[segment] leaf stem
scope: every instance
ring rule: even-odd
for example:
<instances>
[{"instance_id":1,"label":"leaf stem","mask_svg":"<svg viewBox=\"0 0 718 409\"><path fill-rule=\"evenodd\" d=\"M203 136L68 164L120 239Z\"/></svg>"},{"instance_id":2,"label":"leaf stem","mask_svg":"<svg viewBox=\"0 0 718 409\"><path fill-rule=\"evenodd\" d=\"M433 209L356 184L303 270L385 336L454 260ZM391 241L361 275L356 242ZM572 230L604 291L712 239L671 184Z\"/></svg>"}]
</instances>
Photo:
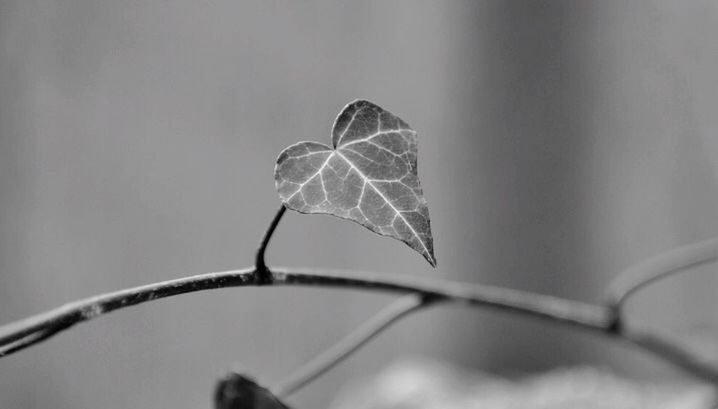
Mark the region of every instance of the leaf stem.
<instances>
[{"instance_id":1,"label":"leaf stem","mask_svg":"<svg viewBox=\"0 0 718 409\"><path fill-rule=\"evenodd\" d=\"M266 250L274 232L286 211L284 204L281 204L269 226L262 239L259 247L256 253L255 262L255 273L257 278L258 284L262 285L271 283L271 275L266 265L265 256Z\"/></svg>"},{"instance_id":2,"label":"leaf stem","mask_svg":"<svg viewBox=\"0 0 718 409\"><path fill-rule=\"evenodd\" d=\"M382 309L375 315L331 347L304 365L293 374L272 389L273 394L281 398L285 398L303 387L335 366L395 322L407 315L431 304L432 299L418 294L410 294L400 298Z\"/></svg>"}]
</instances>

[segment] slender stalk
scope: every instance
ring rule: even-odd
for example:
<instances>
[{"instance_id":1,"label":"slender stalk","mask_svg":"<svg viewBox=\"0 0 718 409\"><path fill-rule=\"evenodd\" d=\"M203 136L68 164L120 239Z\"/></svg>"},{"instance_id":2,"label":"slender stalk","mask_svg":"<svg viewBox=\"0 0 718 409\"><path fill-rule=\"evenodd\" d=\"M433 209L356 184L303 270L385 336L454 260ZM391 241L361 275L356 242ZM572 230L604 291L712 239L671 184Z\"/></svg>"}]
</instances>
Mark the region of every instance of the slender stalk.
<instances>
[{"instance_id":1,"label":"slender stalk","mask_svg":"<svg viewBox=\"0 0 718 409\"><path fill-rule=\"evenodd\" d=\"M259 284L267 284L271 282L271 275L267 267L265 257L266 250L273 235L273 234L286 211L286 207L282 204L277 211L262 239L259 247L256 253L255 264L255 273L257 276Z\"/></svg>"},{"instance_id":2,"label":"slender stalk","mask_svg":"<svg viewBox=\"0 0 718 409\"><path fill-rule=\"evenodd\" d=\"M635 328L627 328L620 333L622 339L644 350L665 361L675 363L680 362L680 366L684 371L693 375L698 378L711 382L714 386L718 386L718 369L708 356L695 353L685 347L677 340L672 340L666 335L659 335L646 330L642 330Z\"/></svg>"},{"instance_id":3,"label":"slender stalk","mask_svg":"<svg viewBox=\"0 0 718 409\"><path fill-rule=\"evenodd\" d=\"M612 309L616 319L619 320L622 308L630 297L643 288L649 285L674 274L718 259L718 238L711 239L676 248L655 256L632 267L622 273L609 285L606 298L608 304Z\"/></svg>"},{"instance_id":4,"label":"slender stalk","mask_svg":"<svg viewBox=\"0 0 718 409\"><path fill-rule=\"evenodd\" d=\"M303 387L335 366L372 339L395 322L409 314L429 305L432 299L416 294L410 294L400 298L381 310L376 314L337 343L310 361L272 389L274 395L280 398L285 398Z\"/></svg>"}]
</instances>

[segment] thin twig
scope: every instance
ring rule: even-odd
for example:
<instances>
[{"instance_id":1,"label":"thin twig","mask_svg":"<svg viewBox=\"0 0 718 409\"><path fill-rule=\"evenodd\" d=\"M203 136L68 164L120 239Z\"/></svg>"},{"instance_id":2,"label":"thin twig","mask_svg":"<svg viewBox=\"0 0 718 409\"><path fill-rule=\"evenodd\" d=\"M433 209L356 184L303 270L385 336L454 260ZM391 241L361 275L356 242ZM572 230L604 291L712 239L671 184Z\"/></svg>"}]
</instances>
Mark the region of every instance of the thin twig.
<instances>
[{"instance_id":1,"label":"thin twig","mask_svg":"<svg viewBox=\"0 0 718 409\"><path fill-rule=\"evenodd\" d=\"M545 319L549 321L625 339L624 330L615 333L611 329L611 318L610 309L606 307L511 289L447 281L422 279L411 276L346 271L334 272L281 268L271 273L273 284L333 287L349 289L374 290L403 293L418 293L425 296L442 298L449 302L499 309ZM0 327L0 348L35 333L42 334L51 329L66 329L80 322L86 321L117 309L175 295L219 288L257 285L254 278L255 268L205 274L157 283L101 295L68 304L62 307L10 324ZM678 354L659 356L698 378L718 384L718 368L709 367L697 372L692 363L687 362ZM684 352L686 357L693 355L677 344L673 348ZM631 341L642 346L640 342Z\"/></svg>"},{"instance_id":2,"label":"thin twig","mask_svg":"<svg viewBox=\"0 0 718 409\"><path fill-rule=\"evenodd\" d=\"M484 305L490 307L524 313L571 325L600 331L608 324L608 315L605 308L575 301L499 287L417 278L418 277L353 271L328 271L279 268L270 272L273 285L319 286L407 293L417 292L427 296L448 298L455 302ZM36 332L66 324L66 328L114 310L174 295L219 288L258 285L254 280L255 268L197 275L146 285L100 295L70 303L55 309L0 327L0 347Z\"/></svg>"},{"instance_id":3,"label":"thin twig","mask_svg":"<svg viewBox=\"0 0 718 409\"><path fill-rule=\"evenodd\" d=\"M393 292L416 292L426 296L446 298L451 302L482 306L529 315L567 325L599 331L603 331L610 323L608 309L601 306L545 295L489 285L454 282L446 280L428 279L415 276L345 270L303 269L287 267L273 267L273 285L294 285L365 289Z\"/></svg>"},{"instance_id":4,"label":"thin twig","mask_svg":"<svg viewBox=\"0 0 718 409\"><path fill-rule=\"evenodd\" d=\"M0 357L11 354L41 342L51 337L58 332L66 328L62 326L45 329L32 333L27 336L11 342L0 348Z\"/></svg>"},{"instance_id":5,"label":"thin twig","mask_svg":"<svg viewBox=\"0 0 718 409\"><path fill-rule=\"evenodd\" d=\"M267 268L265 257L266 250L273 235L287 208L282 204L277 211L262 239L259 247L256 253L255 266L257 277L260 284L268 284L271 277Z\"/></svg>"},{"instance_id":6,"label":"thin twig","mask_svg":"<svg viewBox=\"0 0 718 409\"><path fill-rule=\"evenodd\" d=\"M0 348L25 339L33 342L20 342L17 347L9 351L5 349L0 352L0 357L5 356L34 344L47 338L78 323L83 322L115 310L171 296L192 292L253 284L254 280L254 268L247 269L205 274L161 282L104 294L73 302L52 310L0 327Z\"/></svg>"},{"instance_id":7,"label":"thin twig","mask_svg":"<svg viewBox=\"0 0 718 409\"><path fill-rule=\"evenodd\" d=\"M667 335L663 334L659 335L648 330L641 330L637 328L625 328L621 333L621 338L665 361L674 363L681 362L680 366L687 372L701 379L711 382L713 385L718 386L718 374L715 362L710 361L709 356L691 351L677 339L673 340Z\"/></svg>"},{"instance_id":8,"label":"thin twig","mask_svg":"<svg viewBox=\"0 0 718 409\"><path fill-rule=\"evenodd\" d=\"M395 322L409 314L429 305L433 299L416 294L408 294L390 304L331 347L304 365L293 374L271 389L276 397L285 398L306 385L332 368Z\"/></svg>"},{"instance_id":9,"label":"thin twig","mask_svg":"<svg viewBox=\"0 0 718 409\"><path fill-rule=\"evenodd\" d=\"M608 304L612 309L616 319L620 319L621 310L628 299L639 290L666 277L718 259L718 238L711 239L673 249L635 265L622 273L609 285L606 298Z\"/></svg>"}]
</instances>

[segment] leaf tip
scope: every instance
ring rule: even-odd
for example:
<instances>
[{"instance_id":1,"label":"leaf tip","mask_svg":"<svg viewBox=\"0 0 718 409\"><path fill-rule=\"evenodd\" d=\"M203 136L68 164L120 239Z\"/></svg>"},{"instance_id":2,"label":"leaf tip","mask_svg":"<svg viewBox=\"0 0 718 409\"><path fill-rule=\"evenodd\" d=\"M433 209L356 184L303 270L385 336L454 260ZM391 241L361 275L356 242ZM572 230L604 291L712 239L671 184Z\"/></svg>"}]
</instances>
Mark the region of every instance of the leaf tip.
<instances>
[{"instance_id":1,"label":"leaf tip","mask_svg":"<svg viewBox=\"0 0 718 409\"><path fill-rule=\"evenodd\" d=\"M437 263L436 258L434 252L433 243L433 239L430 235L428 243L430 245L423 251L419 251L422 255L433 268L437 268Z\"/></svg>"}]
</instances>

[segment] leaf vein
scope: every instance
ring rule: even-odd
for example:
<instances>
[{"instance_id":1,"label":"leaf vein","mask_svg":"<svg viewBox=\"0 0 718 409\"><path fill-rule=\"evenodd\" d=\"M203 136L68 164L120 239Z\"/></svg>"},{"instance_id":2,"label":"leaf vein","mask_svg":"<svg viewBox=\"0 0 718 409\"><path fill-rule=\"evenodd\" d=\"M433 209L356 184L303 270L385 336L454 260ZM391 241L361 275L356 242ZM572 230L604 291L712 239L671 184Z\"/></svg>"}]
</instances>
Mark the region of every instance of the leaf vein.
<instances>
[{"instance_id":1,"label":"leaf vein","mask_svg":"<svg viewBox=\"0 0 718 409\"><path fill-rule=\"evenodd\" d=\"M394 211L399 218L405 223L412 233L418 240L425 252L430 253L428 249L421 238L413 227L403 215L386 197L372 182L372 179L370 179L361 172L356 166L337 150L334 152L341 157L345 161L365 180L365 184L369 184L375 191Z\"/></svg>"}]
</instances>

